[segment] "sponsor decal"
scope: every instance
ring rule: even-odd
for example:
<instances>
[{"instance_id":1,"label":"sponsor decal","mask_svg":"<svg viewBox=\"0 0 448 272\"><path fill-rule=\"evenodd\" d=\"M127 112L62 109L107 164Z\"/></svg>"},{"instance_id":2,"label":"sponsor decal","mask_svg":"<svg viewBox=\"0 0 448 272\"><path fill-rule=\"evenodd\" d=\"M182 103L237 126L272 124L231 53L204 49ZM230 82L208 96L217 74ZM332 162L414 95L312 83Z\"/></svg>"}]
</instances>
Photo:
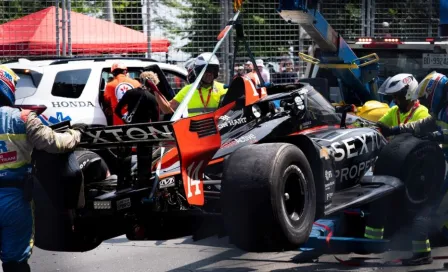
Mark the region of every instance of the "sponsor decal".
<instances>
[{"instance_id":1,"label":"sponsor decal","mask_svg":"<svg viewBox=\"0 0 448 272\"><path fill-rule=\"evenodd\" d=\"M8 92L13 92L14 89L13 80L12 76L7 72L2 70L1 72L0 70L0 81L4 83L2 84L0 84L0 87L3 91Z\"/></svg>"},{"instance_id":2,"label":"sponsor decal","mask_svg":"<svg viewBox=\"0 0 448 272\"><path fill-rule=\"evenodd\" d=\"M320 150L320 156L321 160L323 158L326 160L330 159L329 158L329 151L326 147L322 147Z\"/></svg>"},{"instance_id":3,"label":"sponsor decal","mask_svg":"<svg viewBox=\"0 0 448 272\"><path fill-rule=\"evenodd\" d=\"M358 164L353 165L349 167L343 168L340 170L335 170L335 176L336 180L340 183L363 176L366 171L375 163L376 158L374 158L369 160L361 162Z\"/></svg>"},{"instance_id":4,"label":"sponsor decal","mask_svg":"<svg viewBox=\"0 0 448 272\"><path fill-rule=\"evenodd\" d=\"M174 140L172 133L170 129L169 125L164 125L160 124L156 125L148 125L143 124L130 126L99 128L93 128L87 131L83 134L81 144L92 143L90 144L112 143L116 143L132 141L161 141Z\"/></svg>"},{"instance_id":5,"label":"sponsor decal","mask_svg":"<svg viewBox=\"0 0 448 272\"><path fill-rule=\"evenodd\" d=\"M299 110L304 110L305 106L303 100L304 102L304 95L303 94L296 96L294 99L294 101L296 105Z\"/></svg>"},{"instance_id":6,"label":"sponsor decal","mask_svg":"<svg viewBox=\"0 0 448 272\"><path fill-rule=\"evenodd\" d=\"M335 184L335 183L336 182L332 181L326 184L325 185L325 190L327 191L331 189Z\"/></svg>"},{"instance_id":7,"label":"sponsor decal","mask_svg":"<svg viewBox=\"0 0 448 272\"><path fill-rule=\"evenodd\" d=\"M3 164L13 162L17 160L17 151L10 151L12 152L0 153L0 164Z\"/></svg>"},{"instance_id":8,"label":"sponsor decal","mask_svg":"<svg viewBox=\"0 0 448 272\"><path fill-rule=\"evenodd\" d=\"M245 124L247 121L246 122L246 117L235 119L230 119L230 117L226 116L222 116L218 119L222 120L226 121L225 122L218 125L218 129L221 129L229 126L233 126L241 124Z\"/></svg>"},{"instance_id":9,"label":"sponsor decal","mask_svg":"<svg viewBox=\"0 0 448 272\"><path fill-rule=\"evenodd\" d=\"M196 166L194 161L187 169L187 177L188 175L187 182L187 198L189 198L193 197L193 193L194 191L194 196L201 195L201 192L200 187L201 181L199 178L199 170L204 162L203 160L199 162Z\"/></svg>"},{"instance_id":10,"label":"sponsor decal","mask_svg":"<svg viewBox=\"0 0 448 272\"><path fill-rule=\"evenodd\" d=\"M80 163L79 167L81 168L79 169L83 169L90 160L91 159L88 159Z\"/></svg>"},{"instance_id":11,"label":"sponsor decal","mask_svg":"<svg viewBox=\"0 0 448 272\"><path fill-rule=\"evenodd\" d=\"M300 130L305 129L310 127L312 122L310 121L306 121L308 122L305 122L301 124L300 124L299 128Z\"/></svg>"},{"instance_id":12,"label":"sponsor decal","mask_svg":"<svg viewBox=\"0 0 448 272\"><path fill-rule=\"evenodd\" d=\"M130 208L131 206L131 200L130 198L126 198L124 199L118 200L116 204L117 204L117 210L121 210L123 209Z\"/></svg>"},{"instance_id":13,"label":"sponsor decal","mask_svg":"<svg viewBox=\"0 0 448 272\"><path fill-rule=\"evenodd\" d=\"M219 120L221 120L226 122L231 119L229 116L225 115L221 116L220 115Z\"/></svg>"},{"instance_id":14,"label":"sponsor decal","mask_svg":"<svg viewBox=\"0 0 448 272\"><path fill-rule=\"evenodd\" d=\"M115 93L117 100L118 101L122 100L121 99L127 91L134 88L131 84L126 82L121 82L123 83L118 84L115 89Z\"/></svg>"},{"instance_id":15,"label":"sponsor decal","mask_svg":"<svg viewBox=\"0 0 448 272\"><path fill-rule=\"evenodd\" d=\"M372 133L366 133L359 136L352 137L345 139L340 142L335 142L330 145L334 151L335 160L336 162L344 160L346 158L350 159L358 156L379 150L382 146L382 141L380 136L376 133L370 132ZM367 140L370 136L371 140L371 144L367 144ZM361 149L359 150L355 147L361 145Z\"/></svg>"},{"instance_id":16,"label":"sponsor decal","mask_svg":"<svg viewBox=\"0 0 448 272\"><path fill-rule=\"evenodd\" d=\"M5 141L0 141L0 164L3 164L17 161L17 151L8 151L7 146Z\"/></svg>"},{"instance_id":17,"label":"sponsor decal","mask_svg":"<svg viewBox=\"0 0 448 272\"><path fill-rule=\"evenodd\" d=\"M76 108L91 107L95 107L93 103L89 101L54 101L52 102L51 102L53 107L56 108L72 108L72 107Z\"/></svg>"},{"instance_id":18,"label":"sponsor decal","mask_svg":"<svg viewBox=\"0 0 448 272\"><path fill-rule=\"evenodd\" d=\"M222 145L222 148L225 148L233 146L239 144L247 142L254 142L256 141L256 137L254 134L250 134L248 135L244 135L236 139L234 139L229 142Z\"/></svg>"},{"instance_id":19,"label":"sponsor decal","mask_svg":"<svg viewBox=\"0 0 448 272\"><path fill-rule=\"evenodd\" d=\"M173 177L168 177L170 178L166 178L161 180L160 179L159 186L160 189L165 188L174 187L175 185L175 178Z\"/></svg>"},{"instance_id":20,"label":"sponsor decal","mask_svg":"<svg viewBox=\"0 0 448 272\"><path fill-rule=\"evenodd\" d=\"M412 80L412 78L411 77L407 77L402 80L404 84L409 84Z\"/></svg>"},{"instance_id":21,"label":"sponsor decal","mask_svg":"<svg viewBox=\"0 0 448 272\"><path fill-rule=\"evenodd\" d=\"M49 120L48 121L53 124L59 123L65 121L70 121L72 120L70 116L64 116L62 112L56 112L56 116L50 116Z\"/></svg>"},{"instance_id":22,"label":"sponsor decal","mask_svg":"<svg viewBox=\"0 0 448 272\"><path fill-rule=\"evenodd\" d=\"M330 171L325 170L325 177L328 182L332 177L332 172Z\"/></svg>"},{"instance_id":23,"label":"sponsor decal","mask_svg":"<svg viewBox=\"0 0 448 272\"><path fill-rule=\"evenodd\" d=\"M326 196L326 201L328 201L332 199L333 193L327 193Z\"/></svg>"}]
</instances>

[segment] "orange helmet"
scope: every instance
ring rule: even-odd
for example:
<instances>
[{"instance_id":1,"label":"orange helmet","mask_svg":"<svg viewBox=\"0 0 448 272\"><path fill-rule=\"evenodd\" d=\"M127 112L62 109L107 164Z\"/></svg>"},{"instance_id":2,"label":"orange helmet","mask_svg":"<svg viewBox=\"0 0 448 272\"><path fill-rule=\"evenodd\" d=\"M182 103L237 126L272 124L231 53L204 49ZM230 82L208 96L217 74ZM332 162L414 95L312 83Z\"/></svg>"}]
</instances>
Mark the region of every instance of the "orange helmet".
<instances>
[{"instance_id":1,"label":"orange helmet","mask_svg":"<svg viewBox=\"0 0 448 272\"><path fill-rule=\"evenodd\" d=\"M120 62L118 63L116 63L112 64L111 68L111 72L112 72L116 69L127 70L127 66L124 64Z\"/></svg>"}]
</instances>

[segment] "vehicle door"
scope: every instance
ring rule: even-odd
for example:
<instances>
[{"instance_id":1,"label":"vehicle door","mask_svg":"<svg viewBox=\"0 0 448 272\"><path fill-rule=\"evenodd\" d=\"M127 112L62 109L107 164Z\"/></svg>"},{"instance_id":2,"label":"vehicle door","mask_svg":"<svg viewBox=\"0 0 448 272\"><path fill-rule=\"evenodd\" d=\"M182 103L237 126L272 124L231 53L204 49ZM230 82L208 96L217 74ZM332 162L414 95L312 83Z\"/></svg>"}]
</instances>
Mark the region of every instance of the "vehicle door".
<instances>
[{"instance_id":1,"label":"vehicle door","mask_svg":"<svg viewBox=\"0 0 448 272\"><path fill-rule=\"evenodd\" d=\"M184 86L188 84L186 76L174 70L174 69L165 68L161 68L169 84L173 91L177 94ZM101 78L105 83L100 92L99 98L101 106L106 84L113 79L113 75L110 72L110 68L104 68L101 74ZM128 66L128 75L129 77L140 81L139 77L143 67ZM162 120L165 117L161 116Z\"/></svg>"},{"instance_id":2,"label":"vehicle door","mask_svg":"<svg viewBox=\"0 0 448 272\"><path fill-rule=\"evenodd\" d=\"M95 73L95 67L89 68L58 65L46 67L44 71L43 76L37 90L34 95L25 98L22 103L25 104L44 104L47 108L42 115L52 124L68 120L74 123L84 123L92 125L107 125L105 116L100 106L98 99L98 89L101 73Z\"/></svg>"}]
</instances>

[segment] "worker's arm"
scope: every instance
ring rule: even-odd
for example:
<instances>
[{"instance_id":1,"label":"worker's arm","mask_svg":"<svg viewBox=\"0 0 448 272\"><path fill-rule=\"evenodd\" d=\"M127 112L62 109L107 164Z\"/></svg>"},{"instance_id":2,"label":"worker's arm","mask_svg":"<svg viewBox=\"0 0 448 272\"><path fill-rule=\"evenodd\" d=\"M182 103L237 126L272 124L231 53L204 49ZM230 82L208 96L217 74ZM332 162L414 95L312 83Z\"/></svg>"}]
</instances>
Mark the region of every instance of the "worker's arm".
<instances>
[{"instance_id":1,"label":"worker's arm","mask_svg":"<svg viewBox=\"0 0 448 272\"><path fill-rule=\"evenodd\" d=\"M180 104L180 103L175 100L167 101L165 97L156 92L155 95L156 101L159 106L161 110L164 114L169 114L174 112Z\"/></svg>"},{"instance_id":2,"label":"worker's arm","mask_svg":"<svg viewBox=\"0 0 448 272\"><path fill-rule=\"evenodd\" d=\"M430 133L437 130L436 119L429 114L426 108L425 109L415 112L410 122L403 124L398 125L391 127L387 133L391 135L397 135L403 133L411 133L417 135L421 135L425 134ZM384 129L382 127L382 132Z\"/></svg>"},{"instance_id":3,"label":"worker's arm","mask_svg":"<svg viewBox=\"0 0 448 272\"><path fill-rule=\"evenodd\" d=\"M49 127L43 124L36 114L35 112L30 112L27 117L25 121L27 138L28 142L32 144L36 149L45 151L49 153L64 153L73 150L77 145L80 142L81 134L80 132L76 130L70 129L66 132L62 133L55 132Z\"/></svg>"},{"instance_id":4,"label":"worker's arm","mask_svg":"<svg viewBox=\"0 0 448 272\"><path fill-rule=\"evenodd\" d=\"M418 121L411 122L392 128L392 130L394 130L396 134L407 133L411 133L419 135L422 135L426 133L430 133L436 131L438 128L436 122L436 121L433 117L429 115L428 117L417 120Z\"/></svg>"},{"instance_id":5,"label":"worker's arm","mask_svg":"<svg viewBox=\"0 0 448 272\"><path fill-rule=\"evenodd\" d=\"M377 121L380 123L388 127L392 127L394 124L393 120L397 118L396 116L397 106L395 106L391 108Z\"/></svg>"},{"instance_id":6,"label":"worker's arm","mask_svg":"<svg viewBox=\"0 0 448 272\"><path fill-rule=\"evenodd\" d=\"M155 99L161 110L164 114L170 114L174 112L176 110L180 103L175 99L177 96L172 100L168 101L160 91L155 83L158 82L158 78L155 82L149 78L145 80L145 85L153 91L155 95ZM183 88L178 94L182 92L185 88Z\"/></svg>"},{"instance_id":7,"label":"worker's arm","mask_svg":"<svg viewBox=\"0 0 448 272\"><path fill-rule=\"evenodd\" d=\"M103 98L103 110L106 116L108 117L112 117L112 101L111 101L114 87L109 84L106 87Z\"/></svg>"}]
</instances>

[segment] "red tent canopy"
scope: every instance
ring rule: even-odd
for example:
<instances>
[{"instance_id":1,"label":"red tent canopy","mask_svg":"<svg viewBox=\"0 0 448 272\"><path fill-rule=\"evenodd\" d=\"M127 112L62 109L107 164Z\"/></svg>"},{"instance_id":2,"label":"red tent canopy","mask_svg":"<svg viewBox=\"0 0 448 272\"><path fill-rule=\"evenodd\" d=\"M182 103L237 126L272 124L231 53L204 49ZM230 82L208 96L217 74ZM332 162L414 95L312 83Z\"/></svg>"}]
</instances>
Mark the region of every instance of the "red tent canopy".
<instances>
[{"instance_id":1,"label":"red tent canopy","mask_svg":"<svg viewBox=\"0 0 448 272\"><path fill-rule=\"evenodd\" d=\"M70 12L72 53L77 54L113 54L136 53L143 53L147 52L147 38L145 34L141 32L107 21L95 18L75 12ZM6 56L17 55L49 55L56 54L56 7L50 7L40 11L12 21L0 25L0 55ZM151 39L151 48L152 52L167 52L170 42L166 39ZM59 29L59 43L62 53L62 25L60 22ZM62 9L59 9L59 20L62 20ZM68 53L68 36L66 33L66 49Z\"/></svg>"}]
</instances>

